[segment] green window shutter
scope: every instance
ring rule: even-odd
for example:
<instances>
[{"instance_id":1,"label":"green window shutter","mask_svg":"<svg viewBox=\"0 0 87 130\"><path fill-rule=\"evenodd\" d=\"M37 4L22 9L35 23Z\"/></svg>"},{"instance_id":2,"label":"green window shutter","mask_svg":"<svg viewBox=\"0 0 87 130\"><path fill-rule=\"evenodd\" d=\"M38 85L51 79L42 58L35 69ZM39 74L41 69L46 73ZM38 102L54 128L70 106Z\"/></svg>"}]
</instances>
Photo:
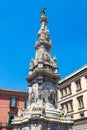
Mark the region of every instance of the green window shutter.
<instances>
[{"instance_id":1,"label":"green window shutter","mask_svg":"<svg viewBox=\"0 0 87 130\"><path fill-rule=\"evenodd\" d=\"M12 119L14 119L14 116L13 115L9 115L8 124L9 125L11 125Z\"/></svg>"}]
</instances>

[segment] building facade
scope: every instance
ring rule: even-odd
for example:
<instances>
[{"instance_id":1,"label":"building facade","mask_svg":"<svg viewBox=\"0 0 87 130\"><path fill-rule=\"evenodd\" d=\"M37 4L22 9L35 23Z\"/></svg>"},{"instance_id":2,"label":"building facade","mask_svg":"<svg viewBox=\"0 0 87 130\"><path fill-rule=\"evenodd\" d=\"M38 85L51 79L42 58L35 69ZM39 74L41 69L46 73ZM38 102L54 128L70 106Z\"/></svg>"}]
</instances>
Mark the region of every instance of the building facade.
<instances>
[{"instance_id":1,"label":"building facade","mask_svg":"<svg viewBox=\"0 0 87 130\"><path fill-rule=\"evenodd\" d=\"M74 124L73 129L76 130L87 130L87 65L85 65L85 66L79 69L63 79L62 78L59 82L58 93L58 102L59 108L64 109L65 113L67 113L67 115L72 117L74 120Z\"/></svg>"},{"instance_id":2,"label":"building facade","mask_svg":"<svg viewBox=\"0 0 87 130\"><path fill-rule=\"evenodd\" d=\"M28 94L27 92L17 91L14 90L0 89L0 130L12 130L12 128L13 128L11 124L12 120L14 117L14 116L18 116L18 111L22 108L26 108L28 104L27 105L28 101L27 103Z\"/></svg>"}]
</instances>

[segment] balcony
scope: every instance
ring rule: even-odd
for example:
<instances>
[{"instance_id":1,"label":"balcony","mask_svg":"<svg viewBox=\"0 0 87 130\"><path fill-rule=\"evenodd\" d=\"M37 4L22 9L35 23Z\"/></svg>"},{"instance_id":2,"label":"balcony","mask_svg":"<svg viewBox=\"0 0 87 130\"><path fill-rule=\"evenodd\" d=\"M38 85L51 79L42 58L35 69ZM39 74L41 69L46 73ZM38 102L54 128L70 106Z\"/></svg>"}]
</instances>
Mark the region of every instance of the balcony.
<instances>
[{"instance_id":1,"label":"balcony","mask_svg":"<svg viewBox=\"0 0 87 130\"><path fill-rule=\"evenodd\" d=\"M2 128L11 127L12 127L12 125L8 125L8 123L4 123L0 122L0 128L4 127Z\"/></svg>"}]
</instances>

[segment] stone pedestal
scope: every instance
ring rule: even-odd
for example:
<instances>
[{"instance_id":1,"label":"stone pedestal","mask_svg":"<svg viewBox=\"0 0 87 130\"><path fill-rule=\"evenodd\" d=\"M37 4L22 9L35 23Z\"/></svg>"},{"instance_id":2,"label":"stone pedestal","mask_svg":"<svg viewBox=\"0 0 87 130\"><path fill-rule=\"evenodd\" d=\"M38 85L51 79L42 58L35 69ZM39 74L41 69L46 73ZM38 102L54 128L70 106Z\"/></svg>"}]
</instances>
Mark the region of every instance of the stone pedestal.
<instances>
[{"instance_id":1,"label":"stone pedestal","mask_svg":"<svg viewBox=\"0 0 87 130\"><path fill-rule=\"evenodd\" d=\"M72 130L73 119L72 121L71 118L62 117L58 116L60 115L60 112L58 110L54 111L50 110L52 111L44 111L46 112L38 111L27 111L29 110L25 111L25 115L18 117L17 117L13 120L14 128L13 130Z\"/></svg>"}]
</instances>

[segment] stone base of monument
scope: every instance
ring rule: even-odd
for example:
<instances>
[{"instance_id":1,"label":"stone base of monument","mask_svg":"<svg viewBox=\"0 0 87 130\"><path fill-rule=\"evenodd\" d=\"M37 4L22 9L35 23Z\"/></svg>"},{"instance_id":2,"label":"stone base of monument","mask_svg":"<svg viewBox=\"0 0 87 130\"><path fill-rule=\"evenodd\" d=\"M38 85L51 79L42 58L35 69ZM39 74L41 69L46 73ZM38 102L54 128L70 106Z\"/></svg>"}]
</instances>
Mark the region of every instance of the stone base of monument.
<instances>
[{"instance_id":1,"label":"stone base of monument","mask_svg":"<svg viewBox=\"0 0 87 130\"><path fill-rule=\"evenodd\" d=\"M70 125L74 122L73 121L71 118L62 116L61 118L60 116L60 112L58 111L48 110L44 112L40 110L38 111L29 111L26 109L23 114L22 116L22 114L18 117L15 118L12 123L14 126L14 130L21 130L19 129L24 130L72 130L72 126Z\"/></svg>"}]
</instances>

